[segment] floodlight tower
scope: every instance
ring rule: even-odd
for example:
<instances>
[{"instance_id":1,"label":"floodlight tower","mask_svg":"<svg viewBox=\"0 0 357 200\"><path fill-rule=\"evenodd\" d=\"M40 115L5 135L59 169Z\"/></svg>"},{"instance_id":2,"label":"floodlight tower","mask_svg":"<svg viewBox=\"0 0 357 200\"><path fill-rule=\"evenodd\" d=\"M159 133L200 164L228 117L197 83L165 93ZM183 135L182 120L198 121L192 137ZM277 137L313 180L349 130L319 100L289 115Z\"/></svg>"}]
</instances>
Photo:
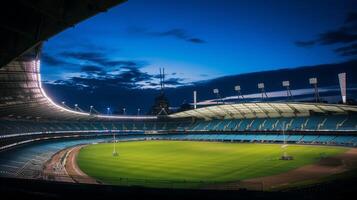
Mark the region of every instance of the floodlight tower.
<instances>
[{"instance_id":1,"label":"floodlight tower","mask_svg":"<svg viewBox=\"0 0 357 200\"><path fill-rule=\"evenodd\" d=\"M94 107L92 104L90 107L90 109L89 113L92 114L100 114Z\"/></svg>"},{"instance_id":2,"label":"floodlight tower","mask_svg":"<svg viewBox=\"0 0 357 200\"><path fill-rule=\"evenodd\" d=\"M91 104L90 108L89 113L92 114L93 106Z\"/></svg>"},{"instance_id":3,"label":"floodlight tower","mask_svg":"<svg viewBox=\"0 0 357 200\"><path fill-rule=\"evenodd\" d=\"M234 88L237 93L237 102L239 102L239 97L241 97L244 102L244 97L241 92L241 86L240 85L236 85Z\"/></svg>"},{"instance_id":4,"label":"floodlight tower","mask_svg":"<svg viewBox=\"0 0 357 200\"><path fill-rule=\"evenodd\" d=\"M290 88L290 81L283 81L282 84L283 87L286 87L287 92L287 96L288 100L292 100L293 98Z\"/></svg>"},{"instance_id":5,"label":"floodlight tower","mask_svg":"<svg viewBox=\"0 0 357 200\"><path fill-rule=\"evenodd\" d=\"M140 114L140 110L142 109L138 108L137 110L137 114L139 117Z\"/></svg>"},{"instance_id":6,"label":"floodlight tower","mask_svg":"<svg viewBox=\"0 0 357 200\"><path fill-rule=\"evenodd\" d=\"M219 89L215 88L214 90L213 88L213 92L216 96L217 101L216 101L218 105L219 103L219 102L221 99L219 93Z\"/></svg>"},{"instance_id":7,"label":"floodlight tower","mask_svg":"<svg viewBox=\"0 0 357 200\"><path fill-rule=\"evenodd\" d=\"M107 107L107 115L111 114L110 113L110 107Z\"/></svg>"},{"instance_id":8,"label":"floodlight tower","mask_svg":"<svg viewBox=\"0 0 357 200\"><path fill-rule=\"evenodd\" d=\"M264 101L265 98L268 98L267 94L265 90L265 84L263 83L258 83L258 89L262 90L261 91L262 102L263 101Z\"/></svg>"},{"instance_id":9,"label":"floodlight tower","mask_svg":"<svg viewBox=\"0 0 357 200\"><path fill-rule=\"evenodd\" d=\"M320 102L320 98L318 90L317 82L318 84L318 82L316 77L312 77L314 78L310 78L309 81L310 84L313 85L314 89L314 94L315 100L316 102Z\"/></svg>"},{"instance_id":10,"label":"floodlight tower","mask_svg":"<svg viewBox=\"0 0 357 200\"><path fill-rule=\"evenodd\" d=\"M84 111L80 108L78 104L73 105L75 106L75 110L78 111L82 112Z\"/></svg>"},{"instance_id":11,"label":"floodlight tower","mask_svg":"<svg viewBox=\"0 0 357 200\"><path fill-rule=\"evenodd\" d=\"M126 108L124 106L123 111L123 115L127 114L126 113Z\"/></svg>"},{"instance_id":12,"label":"floodlight tower","mask_svg":"<svg viewBox=\"0 0 357 200\"><path fill-rule=\"evenodd\" d=\"M197 107L197 91L193 91L193 97L194 105L194 109L198 108Z\"/></svg>"},{"instance_id":13,"label":"floodlight tower","mask_svg":"<svg viewBox=\"0 0 357 200\"><path fill-rule=\"evenodd\" d=\"M341 92L342 102L344 104L346 104L346 73L342 73L338 74L340 88Z\"/></svg>"},{"instance_id":14,"label":"floodlight tower","mask_svg":"<svg viewBox=\"0 0 357 200\"><path fill-rule=\"evenodd\" d=\"M68 106L67 106L65 101L60 102L62 103L62 106L68 109L73 109L71 108Z\"/></svg>"}]
</instances>

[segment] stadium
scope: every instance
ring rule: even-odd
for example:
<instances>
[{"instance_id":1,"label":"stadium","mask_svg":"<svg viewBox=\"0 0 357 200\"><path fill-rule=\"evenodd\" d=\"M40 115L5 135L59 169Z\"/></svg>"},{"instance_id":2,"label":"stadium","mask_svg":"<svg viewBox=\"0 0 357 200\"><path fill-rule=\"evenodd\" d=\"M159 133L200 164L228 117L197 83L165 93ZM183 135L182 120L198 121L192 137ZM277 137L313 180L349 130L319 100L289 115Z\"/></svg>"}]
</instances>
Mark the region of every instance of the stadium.
<instances>
[{"instance_id":1,"label":"stadium","mask_svg":"<svg viewBox=\"0 0 357 200\"><path fill-rule=\"evenodd\" d=\"M21 1L15 1L9 7L1 9L2 13L13 17L13 9L21 10L19 19L29 16L35 16L26 22L14 20L6 24L8 28L2 35L4 49L13 49L7 53L2 52L0 75L0 171L2 190L7 193L30 190L34 190L35 185L45 188L45 184L53 184L60 191L75 191L67 188L77 185L90 188L95 187L118 187L117 191L134 191L159 190L174 195L178 191L185 191L196 196L195 191L207 191L206 196L211 195L210 191L218 191L234 196L231 192L246 191L262 192L273 191L291 191L295 194L298 188L314 188L353 172L357 166L357 106L345 104L332 104L320 102L296 102L292 101L278 102L263 101L257 102L246 102L242 101L233 103L217 102L207 106L198 107L195 100L191 109L167 114L149 115L108 115L74 109L55 103L42 87L41 74L41 42L65 29L122 1L96 1L86 0L68 7L66 23L59 23L46 15L56 16L52 6L43 2L29 6ZM275 198L276 193L270 193L267 198ZM42 20L41 25L37 27L39 15ZM341 93L345 93L343 84L342 80ZM34 33L35 37L22 37Z\"/></svg>"}]
</instances>

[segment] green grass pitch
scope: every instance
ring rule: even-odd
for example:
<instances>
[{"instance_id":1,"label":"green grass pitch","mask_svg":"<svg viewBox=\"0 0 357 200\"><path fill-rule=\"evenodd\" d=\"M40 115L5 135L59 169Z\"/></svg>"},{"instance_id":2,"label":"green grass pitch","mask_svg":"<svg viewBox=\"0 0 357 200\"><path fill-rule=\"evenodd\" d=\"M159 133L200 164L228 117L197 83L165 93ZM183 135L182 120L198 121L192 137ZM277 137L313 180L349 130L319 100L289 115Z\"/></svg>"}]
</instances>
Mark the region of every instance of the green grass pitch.
<instances>
[{"instance_id":1,"label":"green grass pitch","mask_svg":"<svg viewBox=\"0 0 357 200\"><path fill-rule=\"evenodd\" d=\"M344 148L324 146L313 146L289 145L287 149L288 154L294 156L294 160L290 161L284 161L279 159L283 152L279 144L226 143L220 142L169 141L168 141L137 141L133 142L120 142L115 145L119 156L113 156L113 143L88 145L81 150L77 158L78 164L82 171L94 178L108 184L127 185L136 185L156 187L197 187L205 184L229 182L277 174L291 170L298 167L316 162L323 156L332 156L342 153L347 150Z\"/></svg>"}]
</instances>

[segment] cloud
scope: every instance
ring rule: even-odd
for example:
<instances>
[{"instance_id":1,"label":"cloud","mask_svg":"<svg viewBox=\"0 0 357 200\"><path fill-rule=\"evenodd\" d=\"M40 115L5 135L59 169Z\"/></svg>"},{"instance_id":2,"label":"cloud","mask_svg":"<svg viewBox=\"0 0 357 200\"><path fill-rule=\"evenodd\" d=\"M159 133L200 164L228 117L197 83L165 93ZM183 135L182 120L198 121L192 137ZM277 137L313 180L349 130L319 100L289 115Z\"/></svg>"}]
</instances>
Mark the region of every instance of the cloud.
<instances>
[{"instance_id":1,"label":"cloud","mask_svg":"<svg viewBox=\"0 0 357 200\"><path fill-rule=\"evenodd\" d=\"M81 87L97 88L116 87L130 89L134 89L139 88L147 84L144 82L151 82L154 78L154 76L142 71L138 68L134 67L127 67L124 69L120 70L115 74L111 74L106 71L102 68L97 66L85 66L81 68L81 72L85 72L80 76L72 77L67 80L59 82L54 82L58 84L63 84Z\"/></svg>"},{"instance_id":2,"label":"cloud","mask_svg":"<svg viewBox=\"0 0 357 200\"><path fill-rule=\"evenodd\" d=\"M59 58L53 56L46 53L43 53L41 56L41 61L46 64L50 66L57 66L66 65L70 65L73 64L66 61Z\"/></svg>"},{"instance_id":3,"label":"cloud","mask_svg":"<svg viewBox=\"0 0 357 200\"><path fill-rule=\"evenodd\" d=\"M60 53L60 56L62 56L68 59L73 59L79 61L84 61L96 65L104 67L124 67L131 66L140 67L144 66L148 64L147 62L140 61L120 60L114 60L107 57L106 54L99 52L90 52L83 51L79 52L64 52Z\"/></svg>"},{"instance_id":4,"label":"cloud","mask_svg":"<svg viewBox=\"0 0 357 200\"><path fill-rule=\"evenodd\" d=\"M357 22L357 12L351 12L351 14L350 12L346 18L345 23L348 23Z\"/></svg>"},{"instance_id":5,"label":"cloud","mask_svg":"<svg viewBox=\"0 0 357 200\"><path fill-rule=\"evenodd\" d=\"M191 38L187 40L193 43L205 43L205 41L201 39L197 38Z\"/></svg>"},{"instance_id":6,"label":"cloud","mask_svg":"<svg viewBox=\"0 0 357 200\"><path fill-rule=\"evenodd\" d=\"M294 42L296 46L303 47L310 47L316 44L316 42L314 41L296 41Z\"/></svg>"},{"instance_id":7,"label":"cloud","mask_svg":"<svg viewBox=\"0 0 357 200\"><path fill-rule=\"evenodd\" d=\"M347 45L357 41L357 13L349 13L346 18L343 25L340 27L334 30L330 30L325 32L318 35L318 37L312 40L302 41L296 41L294 42L296 46L303 47L311 47L315 45L332 45L339 44L346 45L348 46L341 47L337 49L335 49L335 52L338 53L343 56L347 56L356 55L352 49L353 48L355 48L355 45ZM350 52L345 52L348 51Z\"/></svg>"},{"instance_id":8,"label":"cloud","mask_svg":"<svg viewBox=\"0 0 357 200\"><path fill-rule=\"evenodd\" d=\"M190 36L184 29L176 28L165 31L149 31L148 29L144 28L135 27L133 28L129 28L128 31L130 34L143 35L153 37L170 37L175 38L181 40L183 40L187 42L199 44L206 43L206 41L202 39L195 37Z\"/></svg>"},{"instance_id":9,"label":"cloud","mask_svg":"<svg viewBox=\"0 0 357 200\"><path fill-rule=\"evenodd\" d=\"M81 67L81 72L83 72L87 74L88 75L98 75L103 76L107 74L105 70L103 68L96 66L88 65L90 66L85 66Z\"/></svg>"},{"instance_id":10,"label":"cloud","mask_svg":"<svg viewBox=\"0 0 357 200\"><path fill-rule=\"evenodd\" d=\"M170 78L166 80L165 81L165 85L177 86L186 85L186 84L181 81L184 81L184 79L180 78Z\"/></svg>"},{"instance_id":11,"label":"cloud","mask_svg":"<svg viewBox=\"0 0 357 200\"><path fill-rule=\"evenodd\" d=\"M343 56L350 56L357 55L357 43L353 43L355 44L350 44L352 45L342 47L335 49L335 52Z\"/></svg>"}]
</instances>

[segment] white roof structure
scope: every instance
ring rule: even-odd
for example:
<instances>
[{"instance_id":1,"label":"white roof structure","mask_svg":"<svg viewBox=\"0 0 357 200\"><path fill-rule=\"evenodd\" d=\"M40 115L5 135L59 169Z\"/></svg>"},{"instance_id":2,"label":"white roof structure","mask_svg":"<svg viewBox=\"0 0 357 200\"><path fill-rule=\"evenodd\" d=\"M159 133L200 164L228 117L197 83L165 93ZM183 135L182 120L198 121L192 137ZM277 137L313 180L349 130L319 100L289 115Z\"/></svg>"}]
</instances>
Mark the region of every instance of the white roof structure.
<instances>
[{"instance_id":1,"label":"white roof structure","mask_svg":"<svg viewBox=\"0 0 357 200\"><path fill-rule=\"evenodd\" d=\"M156 116L121 115L107 115L91 114L87 112L82 112L70 109L57 104L47 95L42 86L40 71L40 61L37 59L24 60L18 59L1 68L0 69L0 118L29 119L39 119L62 120L157 120Z\"/></svg>"},{"instance_id":2,"label":"white roof structure","mask_svg":"<svg viewBox=\"0 0 357 200\"><path fill-rule=\"evenodd\" d=\"M277 102L263 102L261 103L247 103L227 104L210 106L176 113L169 116L172 118L190 118L213 119L220 119L224 118L228 119L233 118L239 119L244 118L266 118L283 117L306 116L310 116L312 112L316 113L327 114L331 113L338 114L346 114L350 112L355 112L357 115L357 106L337 104L313 103L298 103L293 102L289 103Z\"/></svg>"}]
</instances>

